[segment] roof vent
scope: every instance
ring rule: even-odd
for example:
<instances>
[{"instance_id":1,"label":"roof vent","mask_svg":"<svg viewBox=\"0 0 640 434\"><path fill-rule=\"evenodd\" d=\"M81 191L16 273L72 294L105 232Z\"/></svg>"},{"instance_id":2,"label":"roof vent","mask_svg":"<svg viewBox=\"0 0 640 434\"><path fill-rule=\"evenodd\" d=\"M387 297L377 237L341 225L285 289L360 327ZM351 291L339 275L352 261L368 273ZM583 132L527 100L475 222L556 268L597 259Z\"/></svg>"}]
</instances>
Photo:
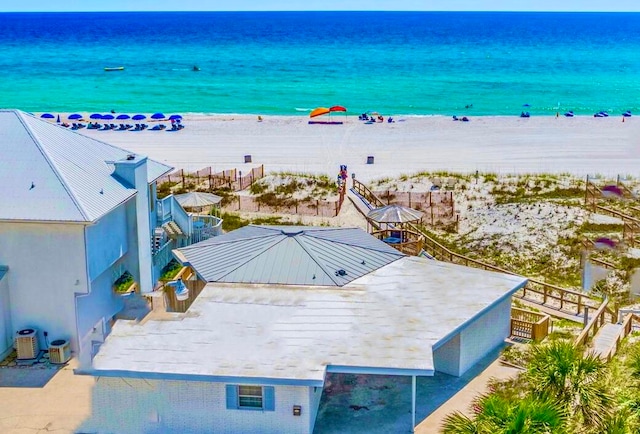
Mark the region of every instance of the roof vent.
<instances>
[{"instance_id":1,"label":"roof vent","mask_svg":"<svg viewBox=\"0 0 640 434\"><path fill-rule=\"evenodd\" d=\"M346 276L347 274L347 272L343 269L339 269L341 270L337 270L335 273L336 276Z\"/></svg>"},{"instance_id":2,"label":"roof vent","mask_svg":"<svg viewBox=\"0 0 640 434\"><path fill-rule=\"evenodd\" d=\"M128 154L126 158L127 161L135 160L135 154Z\"/></svg>"},{"instance_id":3,"label":"roof vent","mask_svg":"<svg viewBox=\"0 0 640 434\"><path fill-rule=\"evenodd\" d=\"M289 237L293 237L301 234L305 231L301 230L285 229L284 229L282 229L281 232L284 235Z\"/></svg>"}]
</instances>

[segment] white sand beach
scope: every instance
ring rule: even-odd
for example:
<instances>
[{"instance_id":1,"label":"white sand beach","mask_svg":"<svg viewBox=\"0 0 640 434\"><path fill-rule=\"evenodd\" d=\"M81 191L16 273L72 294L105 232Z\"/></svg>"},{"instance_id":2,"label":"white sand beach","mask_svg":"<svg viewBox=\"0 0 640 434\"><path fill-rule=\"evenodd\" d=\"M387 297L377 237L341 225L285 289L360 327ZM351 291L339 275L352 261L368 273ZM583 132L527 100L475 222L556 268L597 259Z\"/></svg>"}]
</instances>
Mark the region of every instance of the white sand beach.
<instances>
[{"instance_id":1,"label":"white sand beach","mask_svg":"<svg viewBox=\"0 0 640 434\"><path fill-rule=\"evenodd\" d=\"M624 119L620 116L601 118L579 116L572 118L556 117L471 117L469 122L453 121L450 117L438 116L416 117L398 117L395 123L366 124L350 116L343 125L308 125L308 117L263 116L263 121L258 123L257 116L241 115L187 115L183 121L186 128L180 131L101 131L81 129L82 133L167 163L177 168L195 170L212 165L215 171L233 168L243 169L264 163L266 172L281 171L334 174L343 163L362 180L427 171L442 170L462 172L533 173L571 173L575 175L598 174L613 176L619 174L637 176L640 166L640 120L633 117ZM253 165L244 165L244 155L252 155ZM374 156L374 164L366 164L368 156Z\"/></svg>"}]
</instances>

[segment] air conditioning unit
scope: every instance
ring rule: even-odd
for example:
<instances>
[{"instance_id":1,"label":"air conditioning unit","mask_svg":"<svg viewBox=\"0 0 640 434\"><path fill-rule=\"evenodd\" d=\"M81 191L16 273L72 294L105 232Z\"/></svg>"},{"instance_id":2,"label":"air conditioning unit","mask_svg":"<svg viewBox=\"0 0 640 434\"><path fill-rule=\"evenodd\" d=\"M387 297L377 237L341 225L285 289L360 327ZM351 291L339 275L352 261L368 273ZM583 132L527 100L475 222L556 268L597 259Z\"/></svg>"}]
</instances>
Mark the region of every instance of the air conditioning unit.
<instances>
[{"instance_id":1,"label":"air conditioning unit","mask_svg":"<svg viewBox=\"0 0 640 434\"><path fill-rule=\"evenodd\" d=\"M18 331L15 337L15 346L17 354L17 359L35 359L39 353L39 348L37 334L37 330L33 329L25 329Z\"/></svg>"},{"instance_id":2,"label":"air conditioning unit","mask_svg":"<svg viewBox=\"0 0 640 434\"><path fill-rule=\"evenodd\" d=\"M49 359L51 363L56 364L63 364L69 361L71 357L71 354L69 341L65 340L55 340L50 343L49 349Z\"/></svg>"}]
</instances>

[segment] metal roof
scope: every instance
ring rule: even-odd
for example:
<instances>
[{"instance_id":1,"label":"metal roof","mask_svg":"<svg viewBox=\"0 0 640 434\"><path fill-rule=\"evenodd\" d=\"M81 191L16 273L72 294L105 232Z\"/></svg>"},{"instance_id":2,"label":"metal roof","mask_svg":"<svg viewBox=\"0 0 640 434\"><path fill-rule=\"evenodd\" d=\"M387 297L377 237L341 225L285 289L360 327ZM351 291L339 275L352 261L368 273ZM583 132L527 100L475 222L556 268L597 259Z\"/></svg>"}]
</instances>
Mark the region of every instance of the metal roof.
<instances>
[{"instance_id":1,"label":"metal roof","mask_svg":"<svg viewBox=\"0 0 640 434\"><path fill-rule=\"evenodd\" d=\"M187 193L174 195L174 197L183 208L204 207L218 204L222 201L222 197L216 195L211 193L201 192L189 192Z\"/></svg>"},{"instance_id":2,"label":"metal roof","mask_svg":"<svg viewBox=\"0 0 640 434\"><path fill-rule=\"evenodd\" d=\"M259 226L249 225L226 234L175 251L175 255L183 262L189 264L205 281L212 282L277 284L298 285L341 286L401 258L405 255L358 228L326 228L295 226Z\"/></svg>"},{"instance_id":3,"label":"metal roof","mask_svg":"<svg viewBox=\"0 0 640 434\"><path fill-rule=\"evenodd\" d=\"M94 360L94 375L103 375L219 381L223 378L267 379L323 382L327 367L345 367L343 373L353 369L370 368L372 373L391 369L397 374L410 371L421 372L413 375L433 375L433 349L465 328L526 283L525 278L414 257L405 256L339 288L324 287L209 283L185 314L173 314L164 319L151 318L145 322L118 321ZM466 342L469 347L478 342Z\"/></svg>"},{"instance_id":4,"label":"metal roof","mask_svg":"<svg viewBox=\"0 0 640 434\"><path fill-rule=\"evenodd\" d=\"M418 221L424 216L423 212L399 205L395 204L385 206L368 211L367 218L379 223L401 223Z\"/></svg>"},{"instance_id":5,"label":"metal roof","mask_svg":"<svg viewBox=\"0 0 640 434\"><path fill-rule=\"evenodd\" d=\"M0 167L0 196L3 200L0 210L0 220L51 221L90 222L99 218L134 195L137 190L124 187L113 175L114 165L107 163L124 159L130 152L85 136L17 110L0 110L0 153L2 160ZM148 182L152 182L172 168L163 164L147 159Z\"/></svg>"}]
</instances>

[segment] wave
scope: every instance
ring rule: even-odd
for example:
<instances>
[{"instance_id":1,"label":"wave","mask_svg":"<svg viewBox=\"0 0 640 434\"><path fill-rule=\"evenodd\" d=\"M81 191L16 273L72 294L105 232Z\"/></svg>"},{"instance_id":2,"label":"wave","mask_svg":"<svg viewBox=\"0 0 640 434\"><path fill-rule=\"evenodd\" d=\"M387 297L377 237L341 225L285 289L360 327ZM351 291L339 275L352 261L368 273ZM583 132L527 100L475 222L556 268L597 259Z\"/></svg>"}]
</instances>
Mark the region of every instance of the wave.
<instances>
[{"instance_id":1,"label":"wave","mask_svg":"<svg viewBox=\"0 0 640 434\"><path fill-rule=\"evenodd\" d=\"M300 112L309 112L313 110L310 108L302 108L294 107L294 110Z\"/></svg>"}]
</instances>

